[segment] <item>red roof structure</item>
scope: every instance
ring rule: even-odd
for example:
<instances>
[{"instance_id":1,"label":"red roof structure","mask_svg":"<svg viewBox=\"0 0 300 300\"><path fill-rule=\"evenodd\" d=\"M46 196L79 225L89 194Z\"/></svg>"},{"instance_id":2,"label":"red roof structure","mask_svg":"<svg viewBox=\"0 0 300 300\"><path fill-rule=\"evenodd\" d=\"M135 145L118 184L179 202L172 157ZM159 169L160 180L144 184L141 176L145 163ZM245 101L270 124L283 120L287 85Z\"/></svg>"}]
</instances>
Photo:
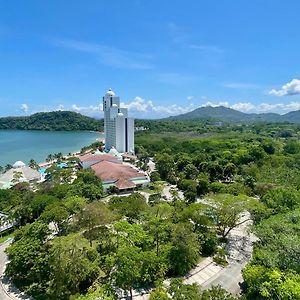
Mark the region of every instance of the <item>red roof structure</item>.
<instances>
[{"instance_id":1,"label":"red roof structure","mask_svg":"<svg viewBox=\"0 0 300 300\"><path fill-rule=\"evenodd\" d=\"M118 161L118 158L114 156L107 154L94 154L88 153L90 154L86 154L80 157L80 161L82 162L97 161Z\"/></svg>"},{"instance_id":2,"label":"red roof structure","mask_svg":"<svg viewBox=\"0 0 300 300\"><path fill-rule=\"evenodd\" d=\"M91 167L95 172L96 176L97 176L105 183L111 182L115 184L118 189L124 189L133 188L137 185L131 180L138 179L148 179L147 175L133 168L128 165L121 164L117 161L113 162L114 161L107 161L103 160L91 166Z\"/></svg>"}]
</instances>

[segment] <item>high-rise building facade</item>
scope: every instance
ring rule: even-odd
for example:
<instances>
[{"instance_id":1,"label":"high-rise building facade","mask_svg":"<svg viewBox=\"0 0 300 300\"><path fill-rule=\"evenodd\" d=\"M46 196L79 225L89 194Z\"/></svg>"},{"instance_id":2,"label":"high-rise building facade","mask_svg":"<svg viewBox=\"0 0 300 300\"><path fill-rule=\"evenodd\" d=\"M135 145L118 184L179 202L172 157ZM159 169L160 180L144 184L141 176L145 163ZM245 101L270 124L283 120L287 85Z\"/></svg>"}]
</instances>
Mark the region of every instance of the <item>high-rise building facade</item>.
<instances>
[{"instance_id":1,"label":"high-rise building facade","mask_svg":"<svg viewBox=\"0 0 300 300\"><path fill-rule=\"evenodd\" d=\"M123 153L127 152L130 153L134 153L134 118L128 118L128 112L127 108L120 108L120 99L110 88L103 98L104 123L105 137L105 148L108 152L113 146L118 152Z\"/></svg>"}]
</instances>

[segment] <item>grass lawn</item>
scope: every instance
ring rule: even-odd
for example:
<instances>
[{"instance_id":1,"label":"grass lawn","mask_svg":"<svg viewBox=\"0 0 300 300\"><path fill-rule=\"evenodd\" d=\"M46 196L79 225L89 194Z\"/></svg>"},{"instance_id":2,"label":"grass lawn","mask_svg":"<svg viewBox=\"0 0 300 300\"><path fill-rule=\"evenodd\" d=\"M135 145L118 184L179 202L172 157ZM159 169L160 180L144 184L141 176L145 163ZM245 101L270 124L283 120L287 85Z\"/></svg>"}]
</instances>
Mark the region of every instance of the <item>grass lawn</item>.
<instances>
[{"instance_id":1,"label":"grass lawn","mask_svg":"<svg viewBox=\"0 0 300 300\"><path fill-rule=\"evenodd\" d=\"M0 244L1 244L8 240L8 239L13 237L14 236L14 232L9 232L11 233L6 233L1 236L0 237Z\"/></svg>"},{"instance_id":2,"label":"grass lawn","mask_svg":"<svg viewBox=\"0 0 300 300\"><path fill-rule=\"evenodd\" d=\"M162 181L158 181L154 183L151 183L149 186L142 189L140 190L142 191L150 194L154 194L159 193L163 190L164 184L166 182Z\"/></svg>"}]
</instances>

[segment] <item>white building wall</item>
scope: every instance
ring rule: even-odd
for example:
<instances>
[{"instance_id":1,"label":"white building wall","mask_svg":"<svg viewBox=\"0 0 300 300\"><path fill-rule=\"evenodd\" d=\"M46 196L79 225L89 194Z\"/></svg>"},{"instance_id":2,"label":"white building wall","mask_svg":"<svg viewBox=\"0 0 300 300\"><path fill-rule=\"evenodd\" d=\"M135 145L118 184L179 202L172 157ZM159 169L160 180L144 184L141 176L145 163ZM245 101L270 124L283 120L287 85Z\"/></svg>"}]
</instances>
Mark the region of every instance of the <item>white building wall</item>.
<instances>
[{"instance_id":1,"label":"white building wall","mask_svg":"<svg viewBox=\"0 0 300 300\"><path fill-rule=\"evenodd\" d=\"M113 91L109 90L103 98L104 123L105 139L105 148L108 152L114 146L118 152L134 152L134 118L128 118L128 108L120 108L120 98L116 96Z\"/></svg>"},{"instance_id":2,"label":"white building wall","mask_svg":"<svg viewBox=\"0 0 300 300\"><path fill-rule=\"evenodd\" d=\"M131 152L134 153L134 123L134 119L132 118L127 118L127 128L128 134L127 138L128 142L127 148L128 148L127 152Z\"/></svg>"},{"instance_id":3,"label":"white building wall","mask_svg":"<svg viewBox=\"0 0 300 300\"><path fill-rule=\"evenodd\" d=\"M108 119L107 124L105 131L105 146L108 150L112 148L112 147L116 147L116 123L115 119Z\"/></svg>"},{"instance_id":4,"label":"white building wall","mask_svg":"<svg viewBox=\"0 0 300 300\"><path fill-rule=\"evenodd\" d=\"M116 145L115 147L119 153L120 151L121 153L126 152L125 135L126 134L125 129L125 120L124 116L117 116L116 121Z\"/></svg>"}]
</instances>

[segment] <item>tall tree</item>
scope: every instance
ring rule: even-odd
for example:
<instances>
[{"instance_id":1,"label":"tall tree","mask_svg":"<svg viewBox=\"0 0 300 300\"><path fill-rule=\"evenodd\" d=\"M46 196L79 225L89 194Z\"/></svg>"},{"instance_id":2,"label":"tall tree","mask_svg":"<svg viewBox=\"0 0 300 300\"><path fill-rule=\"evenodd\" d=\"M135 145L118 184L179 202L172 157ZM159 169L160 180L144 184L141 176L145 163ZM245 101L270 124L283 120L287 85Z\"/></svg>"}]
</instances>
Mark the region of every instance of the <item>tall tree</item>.
<instances>
[{"instance_id":1,"label":"tall tree","mask_svg":"<svg viewBox=\"0 0 300 300\"><path fill-rule=\"evenodd\" d=\"M200 246L197 234L193 233L192 229L190 224L186 223L180 223L173 225L172 236L171 240L172 246L169 255L169 260L171 271L173 275L183 275L196 265L200 256Z\"/></svg>"},{"instance_id":2,"label":"tall tree","mask_svg":"<svg viewBox=\"0 0 300 300\"><path fill-rule=\"evenodd\" d=\"M141 253L139 248L135 246L123 246L118 249L116 254L114 268L115 270L112 275L115 281L116 286L124 290L125 291L129 291L130 295L131 300L133 296L133 288L139 283L141 276L140 269L141 271L142 262Z\"/></svg>"},{"instance_id":3,"label":"tall tree","mask_svg":"<svg viewBox=\"0 0 300 300\"><path fill-rule=\"evenodd\" d=\"M78 224L83 231L84 236L89 240L91 247L92 245L92 241L97 238L97 231L95 231L96 228L110 223L113 218L113 216L111 212L106 205L102 202L93 202L84 206L84 207L81 211L76 217Z\"/></svg>"},{"instance_id":4,"label":"tall tree","mask_svg":"<svg viewBox=\"0 0 300 300\"><path fill-rule=\"evenodd\" d=\"M200 292L199 288L196 283L189 285L191 284L184 284L182 280L183 279L172 279L168 291L172 298L172 300L200 300Z\"/></svg>"},{"instance_id":5,"label":"tall tree","mask_svg":"<svg viewBox=\"0 0 300 300\"><path fill-rule=\"evenodd\" d=\"M49 233L49 230L47 225L40 222L36 222L25 226L16 232L14 242L7 250L10 261L7 266L6 273L11 278L23 286L23 289L27 292L41 298L46 292L49 279L49 248L46 242L47 237Z\"/></svg>"},{"instance_id":6,"label":"tall tree","mask_svg":"<svg viewBox=\"0 0 300 300\"><path fill-rule=\"evenodd\" d=\"M81 288L84 287L88 288L99 275L100 271L98 264L99 257L97 251L91 247L86 239L77 234L69 234L71 235L59 237L53 240L50 252L50 275L49 294L55 299L69 299L70 295L82 292Z\"/></svg>"},{"instance_id":7,"label":"tall tree","mask_svg":"<svg viewBox=\"0 0 300 300\"><path fill-rule=\"evenodd\" d=\"M251 218L247 210L252 209L259 204L257 200L243 195L235 196L227 194L220 194L215 196L214 196L211 202L211 212L213 215L215 223L222 238L226 238L231 231L231 230L244 223L246 222Z\"/></svg>"}]
</instances>

